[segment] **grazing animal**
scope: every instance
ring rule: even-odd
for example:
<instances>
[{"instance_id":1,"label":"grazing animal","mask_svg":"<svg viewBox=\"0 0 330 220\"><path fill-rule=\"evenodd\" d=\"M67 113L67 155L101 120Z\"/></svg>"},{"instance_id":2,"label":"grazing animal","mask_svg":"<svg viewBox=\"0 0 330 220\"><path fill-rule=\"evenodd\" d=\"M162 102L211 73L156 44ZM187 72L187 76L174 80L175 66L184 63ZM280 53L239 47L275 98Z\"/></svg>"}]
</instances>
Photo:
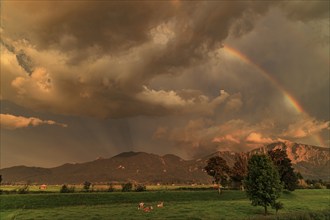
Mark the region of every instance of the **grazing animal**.
<instances>
[{"instance_id":1,"label":"grazing animal","mask_svg":"<svg viewBox=\"0 0 330 220\"><path fill-rule=\"evenodd\" d=\"M164 203L163 202L159 202L161 203L157 204L158 209L159 208L163 208L164 207Z\"/></svg>"},{"instance_id":2,"label":"grazing animal","mask_svg":"<svg viewBox=\"0 0 330 220\"><path fill-rule=\"evenodd\" d=\"M149 212L154 209L153 208L151 205L150 207L146 207L142 210L145 212Z\"/></svg>"},{"instance_id":3,"label":"grazing animal","mask_svg":"<svg viewBox=\"0 0 330 220\"><path fill-rule=\"evenodd\" d=\"M144 203L142 202L140 202L138 206L138 210L143 209L144 209Z\"/></svg>"}]
</instances>

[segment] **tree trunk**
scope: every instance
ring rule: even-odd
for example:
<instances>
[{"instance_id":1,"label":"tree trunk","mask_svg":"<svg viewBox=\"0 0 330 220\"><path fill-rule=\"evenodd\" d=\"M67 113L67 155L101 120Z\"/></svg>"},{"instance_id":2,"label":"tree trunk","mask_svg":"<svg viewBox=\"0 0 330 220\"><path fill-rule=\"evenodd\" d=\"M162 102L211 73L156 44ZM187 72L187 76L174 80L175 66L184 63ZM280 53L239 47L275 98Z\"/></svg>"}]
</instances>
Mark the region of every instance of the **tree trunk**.
<instances>
[{"instance_id":1,"label":"tree trunk","mask_svg":"<svg viewBox=\"0 0 330 220\"><path fill-rule=\"evenodd\" d=\"M221 188L219 184L218 186L218 193L220 196L221 192Z\"/></svg>"},{"instance_id":2,"label":"tree trunk","mask_svg":"<svg viewBox=\"0 0 330 220\"><path fill-rule=\"evenodd\" d=\"M265 205L264 208L265 212L264 215L267 215L267 205Z\"/></svg>"}]
</instances>

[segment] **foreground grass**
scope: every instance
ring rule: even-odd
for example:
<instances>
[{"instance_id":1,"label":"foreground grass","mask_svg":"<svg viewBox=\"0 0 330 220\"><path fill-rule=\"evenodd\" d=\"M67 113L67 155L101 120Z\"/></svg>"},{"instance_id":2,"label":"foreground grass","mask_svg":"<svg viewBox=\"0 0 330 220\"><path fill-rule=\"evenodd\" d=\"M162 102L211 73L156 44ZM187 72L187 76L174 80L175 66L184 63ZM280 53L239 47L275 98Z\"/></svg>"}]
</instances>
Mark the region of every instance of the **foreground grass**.
<instances>
[{"instance_id":1,"label":"foreground grass","mask_svg":"<svg viewBox=\"0 0 330 220\"><path fill-rule=\"evenodd\" d=\"M274 219L276 216L272 209L269 217L263 217L263 208L251 206L244 192L236 191L226 191L219 197L215 191L148 191L150 192L130 193L122 193L118 192L108 193L84 193L62 194L56 193L48 194L0 195L0 200L1 219L107 219L263 219ZM284 193L280 199L284 204L284 209L279 212L279 219L330 219L330 190L297 190L292 193ZM145 213L137 209L137 204L142 201L153 206L154 210L149 213ZM164 201L164 208L156 208L158 201Z\"/></svg>"}]
</instances>

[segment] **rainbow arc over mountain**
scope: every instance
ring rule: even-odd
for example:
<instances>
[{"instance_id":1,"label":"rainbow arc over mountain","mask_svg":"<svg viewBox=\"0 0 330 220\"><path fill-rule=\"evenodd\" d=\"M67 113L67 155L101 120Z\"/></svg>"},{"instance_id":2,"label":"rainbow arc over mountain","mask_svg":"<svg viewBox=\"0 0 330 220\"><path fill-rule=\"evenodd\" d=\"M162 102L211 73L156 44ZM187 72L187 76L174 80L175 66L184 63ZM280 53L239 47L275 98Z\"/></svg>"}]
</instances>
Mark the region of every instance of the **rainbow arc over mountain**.
<instances>
[{"instance_id":1,"label":"rainbow arc over mountain","mask_svg":"<svg viewBox=\"0 0 330 220\"><path fill-rule=\"evenodd\" d=\"M293 95L289 93L289 91L282 86L278 80L272 76L272 74L267 71L247 56L237 49L234 48L226 44L227 45L223 45L223 49L228 53L245 63L255 68L257 71L259 73L265 78L269 81L282 93L284 97L297 113L302 115L304 117L309 117L310 119L310 116L303 108L299 102L295 99ZM321 146L325 147L325 144L322 138L319 134L314 134L313 137L317 143Z\"/></svg>"}]
</instances>

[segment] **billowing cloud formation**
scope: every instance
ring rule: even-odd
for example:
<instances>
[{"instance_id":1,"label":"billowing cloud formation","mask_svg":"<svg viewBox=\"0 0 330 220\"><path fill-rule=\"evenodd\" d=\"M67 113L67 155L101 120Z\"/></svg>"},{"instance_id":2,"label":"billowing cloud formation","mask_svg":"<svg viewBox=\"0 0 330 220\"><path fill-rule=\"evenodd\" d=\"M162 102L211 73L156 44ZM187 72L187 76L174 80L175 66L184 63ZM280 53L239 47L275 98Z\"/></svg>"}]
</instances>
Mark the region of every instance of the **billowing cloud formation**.
<instances>
[{"instance_id":1,"label":"billowing cloud formation","mask_svg":"<svg viewBox=\"0 0 330 220\"><path fill-rule=\"evenodd\" d=\"M154 133L154 137L157 138L165 139L176 142L178 146L187 149L189 156L202 154L204 152L212 152L218 150L227 150L246 151L257 146L274 141L270 136L270 131L274 128L272 124L266 121L259 124L252 125L242 120L230 120L223 124L215 124L212 120L199 118L201 119L191 120L183 127L170 129L162 127L158 127Z\"/></svg>"},{"instance_id":2,"label":"billowing cloud formation","mask_svg":"<svg viewBox=\"0 0 330 220\"><path fill-rule=\"evenodd\" d=\"M289 125L287 129L282 135L286 137L301 138L303 138L320 132L323 130L329 130L330 128L330 121L317 121L316 119L312 118L304 118L294 123Z\"/></svg>"},{"instance_id":3,"label":"billowing cloud formation","mask_svg":"<svg viewBox=\"0 0 330 220\"><path fill-rule=\"evenodd\" d=\"M20 128L33 127L43 125L55 125L63 127L67 127L67 125L66 124L58 123L54 121L50 120L42 120L38 118L32 117L28 117L18 116L7 114L0 114L0 122L1 128L12 130Z\"/></svg>"},{"instance_id":4,"label":"billowing cloud formation","mask_svg":"<svg viewBox=\"0 0 330 220\"><path fill-rule=\"evenodd\" d=\"M5 88L4 98L26 107L38 110L44 110L67 115L85 115L97 117L109 117L116 118L140 115L160 115L192 113L210 114L231 95L221 89L219 96L210 99L200 91L194 90L186 90L170 91L150 89L145 85L141 85L142 82L139 76L135 76L134 68L136 68L140 65L131 60L114 60L107 56L99 59L92 63L87 61L82 63L82 68L64 65L61 59L66 57L51 53L49 54L39 54L34 48L30 48L36 55L36 60L43 60L43 64L49 68L35 67L30 76L24 73L24 69L20 68L17 62L14 54L7 50L3 50L2 59L3 68L6 73L4 86ZM80 106L86 106L81 109Z\"/></svg>"},{"instance_id":5,"label":"billowing cloud formation","mask_svg":"<svg viewBox=\"0 0 330 220\"><path fill-rule=\"evenodd\" d=\"M249 142L260 144L266 144L270 143L275 141L274 140L270 138L266 138L262 137L262 134L254 132L251 133L247 136L246 141Z\"/></svg>"},{"instance_id":6,"label":"billowing cloud formation","mask_svg":"<svg viewBox=\"0 0 330 220\"><path fill-rule=\"evenodd\" d=\"M188 100L178 95L179 91L158 90L150 87L151 80L160 75L179 75L185 67L204 62L215 51L220 48L223 41L234 28L238 32L250 32L256 19L267 12L269 7L275 5L285 9L290 16L301 13L294 10L295 5L283 3L267 2L161 2L58 2L54 1L38 2L24 3L4 2L2 36L2 44L6 46L1 51L3 71L5 75L3 84L12 86L6 86L3 98L23 106L37 110L45 110L68 115L82 115L117 118L140 115L165 115L180 112L187 113L186 109L196 109L199 104L206 106L213 112L217 101L200 93ZM313 3L313 13L306 8L302 11L312 18L316 9L322 18L327 13L323 8L323 3ZM230 111L239 109L242 105L240 97L231 97L226 109ZM251 28L245 30L247 21ZM186 110L179 109L180 106Z\"/></svg>"},{"instance_id":7,"label":"billowing cloud formation","mask_svg":"<svg viewBox=\"0 0 330 220\"><path fill-rule=\"evenodd\" d=\"M325 1L308 1L303 3L298 1L286 1L281 3L281 5L286 13L290 18L305 21L316 19L324 18L328 19L329 17L329 3Z\"/></svg>"},{"instance_id":8,"label":"billowing cloud formation","mask_svg":"<svg viewBox=\"0 0 330 220\"><path fill-rule=\"evenodd\" d=\"M5 75L5 84L13 85L7 88L3 97L20 105L37 110L51 109L55 113L74 115L84 115L113 118L140 115L163 115L181 112L187 113L187 109L197 109L199 104L207 107L211 113L220 101L199 94L186 100L177 93L181 91L168 91L149 88L150 81L158 75L169 74L179 75L183 68L194 63L203 62L210 52L220 47L222 42L228 35L232 23L247 13L263 14L267 11L268 3L253 4L249 2L240 3L218 2L177 2L103 2L95 4L91 2L74 3L49 1L51 2L30 2L31 4L4 3L3 39L2 64ZM228 105L228 109L239 107L240 103L232 99ZM62 10L51 10L56 7ZM88 17L88 21L80 18ZM38 14L33 12L38 8ZM81 104L87 107L80 108Z\"/></svg>"},{"instance_id":9,"label":"billowing cloud formation","mask_svg":"<svg viewBox=\"0 0 330 220\"><path fill-rule=\"evenodd\" d=\"M315 133L319 133L325 129L329 129L329 122L321 122L310 118L294 124L290 124L284 133L276 132L274 122L270 120L265 120L257 124L251 124L241 120L231 120L221 124L216 124L210 120L201 118L196 120L190 120L184 127L171 129L163 127L158 127L154 133L154 138L165 139L176 142L178 146L188 149L188 154L199 155L205 152L213 152L219 150L224 150L247 151L273 142L295 140L298 138L312 137Z\"/></svg>"},{"instance_id":10,"label":"billowing cloud formation","mask_svg":"<svg viewBox=\"0 0 330 220\"><path fill-rule=\"evenodd\" d=\"M165 92L167 91L161 90L157 91L148 89L147 87L144 87L144 91L138 94L137 98L146 103L156 106L160 106L166 109L170 109L174 112L189 113L212 114L217 107L227 99L230 95L223 90L221 90L219 96L211 100L207 96L203 95L198 91L194 91L190 90L186 91L178 91L178 93L173 91Z\"/></svg>"}]
</instances>

